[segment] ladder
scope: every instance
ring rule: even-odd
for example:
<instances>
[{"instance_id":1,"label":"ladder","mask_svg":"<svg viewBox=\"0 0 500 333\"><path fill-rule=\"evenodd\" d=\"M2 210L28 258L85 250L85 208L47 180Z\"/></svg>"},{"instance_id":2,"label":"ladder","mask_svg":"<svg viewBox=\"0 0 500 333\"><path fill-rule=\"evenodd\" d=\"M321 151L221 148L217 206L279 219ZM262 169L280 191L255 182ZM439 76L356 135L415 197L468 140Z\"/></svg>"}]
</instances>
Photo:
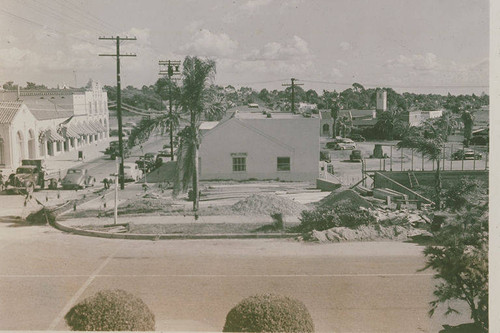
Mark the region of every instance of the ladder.
<instances>
[{"instance_id":1,"label":"ladder","mask_svg":"<svg viewBox=\"0 0 500 333\"><path fill-rule=\"evenodd\" d=\"M408 175L410 188L414 188L414 186L419 186L419 184L418 180L415 175L414 172L408 172Z\"/></svg>"}]
</instances>

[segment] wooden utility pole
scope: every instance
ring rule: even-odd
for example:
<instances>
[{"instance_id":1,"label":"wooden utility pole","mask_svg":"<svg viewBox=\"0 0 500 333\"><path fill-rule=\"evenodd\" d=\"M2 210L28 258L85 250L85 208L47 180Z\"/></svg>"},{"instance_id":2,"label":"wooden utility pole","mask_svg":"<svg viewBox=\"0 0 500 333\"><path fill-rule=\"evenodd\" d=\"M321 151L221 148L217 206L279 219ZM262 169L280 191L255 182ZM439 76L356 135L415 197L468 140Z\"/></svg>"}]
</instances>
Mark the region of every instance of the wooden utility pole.
<instances>
[{"instance_id":1,"label":"wooden utility pole","mask_svg":"<svg viewBox=\"0 0 500 333\"><path fill-rule=\"evenodd\" d=\"M291 88L291 112L294 113L295 113L295 86L300 86L304 84L298 84L294 82L299 80L291 77L291 84L283 84L281 85L286 87L290 86Z\"/></svg>"},{"instance_id":2,"label":"wooden utility pole","mask_svg":"<svg viewBox=\"0 0 500 333\"><path fill-rule=\"evenodd\" d=\"M159 75L167 75L168 79L169 91L169 115L170 119L169 123L171 156L171 161L175 160L174 159L173 135L172 108L172 76L180 73L179 69L181 62L179 61L164 60L166 61L159 61L159 66L167 66L167 70L162 70L160 67Z\"/></svg>"},{"instance_id":3,"label":"wooden utility pole","mask_svg":"<svg viewBox=\"0 0 500 333\"><path fill-rule=\"evenodd\" d=\"M136 37L121 37L117 36L115 37L99 37L99 40L112 40L116 41L116 54L99 54L99 56L111 56L116 57L117 75L117 112L118 126L119 148L119 159L120 157L119 173L120 189L123 190L124 188L124 169L123 162L124 164L123 143L122 123L121 104L121 89L120 66L120 57L135 57L135 54L120 54L120 41L131 40L136 40Z\"/></svg>"}]
</instances>

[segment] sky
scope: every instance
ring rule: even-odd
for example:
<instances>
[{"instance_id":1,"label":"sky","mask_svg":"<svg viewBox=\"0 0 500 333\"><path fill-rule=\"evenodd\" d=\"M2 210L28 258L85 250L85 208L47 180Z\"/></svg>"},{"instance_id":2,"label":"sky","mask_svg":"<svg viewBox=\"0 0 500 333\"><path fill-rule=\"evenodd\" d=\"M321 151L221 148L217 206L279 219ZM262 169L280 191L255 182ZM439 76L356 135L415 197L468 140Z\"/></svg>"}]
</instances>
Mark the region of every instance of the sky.
<instances>
[{"instance_id":1,"label":"sky","mask_svg":"<svg viewBox=\"0 0 500 333\"><path fill-rule=\"evenodd\" d=\"M304 89L342 91L356 82L366 87L390 87L399 92L470 94L488 92L489 70L489 2L485 0L245 0L238 1L213 0L0 0L0 83L12 81L23 86L29 81L54 87L60 84L83 86L90 78L109 85L116 85L116 65L114 57L99 57L98 53L115 53L115 42L107 40L98 40L98 36L135 36L138 40L122 42L121 53L136 53L136 57L121 57L122 86L132 85L138 87L153 84L158 78L158 60L182 60L188 55L214 59L218 65L214 83L221 85L246 86L259 90L263 88L281 90L294 76Z\"/></svg>"}]
</instances>

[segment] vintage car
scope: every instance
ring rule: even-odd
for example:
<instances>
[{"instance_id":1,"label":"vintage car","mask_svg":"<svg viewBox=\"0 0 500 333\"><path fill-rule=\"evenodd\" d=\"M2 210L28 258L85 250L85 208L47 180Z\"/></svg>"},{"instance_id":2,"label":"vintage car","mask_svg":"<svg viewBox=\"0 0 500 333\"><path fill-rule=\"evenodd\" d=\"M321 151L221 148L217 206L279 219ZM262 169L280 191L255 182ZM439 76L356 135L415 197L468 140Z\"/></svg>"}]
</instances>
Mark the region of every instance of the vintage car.
<instances>
[{"instance_id":1,"label":"vintage car","mask_svg":"<svg viewBox=\"0 0 500 333\"><path fill-rule=\"evenodd\" d=\"M356 144L353 140L348 138L344 138L341 142L337 142L334 147L335 150L343 150L354 149L356 148Z\"/></svg>"},{"instance_id":2,"label":"vintage car","mask_svg":"<svg viewBox=\"0 0 500 333\"><path fill-rule=\"evenodd\" d=\"M473 150L469 149L462 149L457 151L452 154L452 159L455 160L481 160L482 158L482 154L474 152Z\"/></svg>"},{"instance_id":3,"label":"vintage car","mask_svg":"<svg viewBox=\"0 0 500 333\"><path fill-rule=\"evenodd\" d=\"M124 180L127 181L137 181L141 178L143 177L143 172L136 163L124 163Z\"/></svg>"},{"instance_id":4,"label":"vintage car","mask_svg":"<svg viewBox=\"0 0 500 333\"><path fill-rule=\"evenodd\" d=\"M94 186L95 178L89 174L88 170L84 168L69 168L66 175L61 182L63 189L82 189L90 186Z\"/></svg>"}]
</instances>

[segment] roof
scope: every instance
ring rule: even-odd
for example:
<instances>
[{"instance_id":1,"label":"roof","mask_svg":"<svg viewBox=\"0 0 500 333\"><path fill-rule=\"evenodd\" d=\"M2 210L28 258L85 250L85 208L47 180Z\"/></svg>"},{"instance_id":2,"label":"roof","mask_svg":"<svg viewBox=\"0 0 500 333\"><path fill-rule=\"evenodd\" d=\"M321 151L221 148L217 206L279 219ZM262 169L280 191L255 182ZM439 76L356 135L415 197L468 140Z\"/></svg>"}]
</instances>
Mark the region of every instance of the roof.
<instances>
[{"instance_id":1,"label":"roof","mask_svg":"<svg viewBox=\"0 0 500 333\"><path fill-rule=\"evenodd\" d=\"M373 126L377 123L377 119L368 118L370 119L358 118L359 119L354 118L352 121L352 125L355 126Z\"/></svg>"},{"instance_id":2,"label":"roof","mask_svg":"<svg viewBox=\"0 0 500 333\"><path fill-rule=\"evenodd\" d=\"M340 110L340 113L350 113L352 117L352 118L356 118L361 117L371 116L374 114L375 110L368 110L352 109L348 109L346 110Z\"/></svg>"},{"instance_id":3,"label":"roof","mask_svg":"<svg viewBox=\"0 0 500 333\"><path fill-rule=\"evenodd\" d=\"M235 113L234 117L238 119L308 119L301 115L289 113L275 112L271 113L271 117L268 117L267 114L263 114L262 112L239 112Z\"/></svg>"},{"instance_id":4,"label":"roof","mask_svg":"<svg viewBox=\"0 0 500 333\"><path fill-rule=\"evenodd\" d=\"M0 102L0 124L10 124L13 120L15 116L20 108L22 104L22 102Z\"/></svg>"},{"instance_id":5,"label":"roof","mask_svg":"<svg viewBox=\"0 0 500 333\"><path fill-rule=\"evenodd\" d=\"M219 122L220 121L205 121L207 122L202 122L199 127L200 130L209 130L215 127Z\"/></svg>"},{"instance_id":6,"label":"roof","mask_svg":"<svg viewBox=\"0 0 500 333\"><path fill-rule=\"evenodd\" d=\"M254 103L251 103L253 104L236 106L227 110L226 113L229 113L237 111L240 112L260 112L262 113L263 111L267 112L271 112L272 110L266 107L264 107Z\"/></svg>"}]
</instances>

